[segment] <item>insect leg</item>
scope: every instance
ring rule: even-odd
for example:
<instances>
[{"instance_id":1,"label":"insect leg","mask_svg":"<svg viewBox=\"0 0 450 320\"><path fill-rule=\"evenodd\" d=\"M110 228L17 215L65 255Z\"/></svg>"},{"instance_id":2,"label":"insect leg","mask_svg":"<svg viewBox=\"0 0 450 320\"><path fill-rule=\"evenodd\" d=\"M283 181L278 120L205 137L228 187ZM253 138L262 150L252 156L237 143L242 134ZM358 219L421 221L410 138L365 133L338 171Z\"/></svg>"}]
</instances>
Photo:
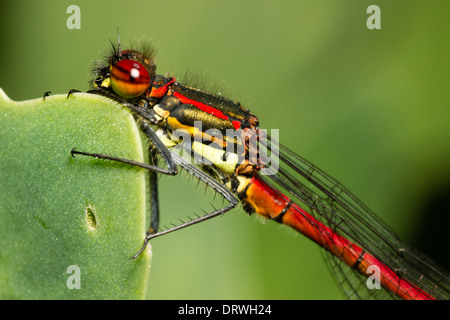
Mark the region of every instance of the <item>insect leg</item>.
<instances>
[{"instance_id":1,"label":"insect leg","mask_svg":"<svg viewBox=\"0 0 450 320\"><path fill-rule=\"evenodd\" d=\"M178 173L176 163L175 165L171 159L171 153L165 146L147 122L142 121L140 125L141 129L147 136L150 140L153 145L163 158L167 165L167 169L162 168L155 165L143 163L132 160L110 156L104 154L98 153L92 153L81 151L77 151L74 147L71 151L71 155L74 157L75 154L77 154L94 157L96 158L109 160L123 163L128 164L146 169L155 172L168 175L175 175Z\"/></svg>"},{"instance_id":2,"label":"insect leg","mask_svg":"<svg viewBox=\"0 0 450 320\"><path fill-rule=\"evenodd\" d=\"M100 88L88 91L90 93L101 95L118 102L130 110L140 122L140 128L144 134L148 137L150 141L156 149L161 155L167 165L167 169L161 168L155 165L142 163L132 160L110 156L103 154L78 151L73 148L71 151L71 155L78 154L124 163L143 168L158 173L170 175L175 175L178 173L176 165L172 161L170 152L156 134L149 124L152 120L152 115L151 110L146 110L133 104L121 99L107 91ZM72 93L77 91L71 90L68 95L68 96Z\"/></svg>"},{"instance_id":3,"label":"insect leg","mask_svg":"<svg viewBox=\"0 0 450 320\"><path fill-rule=\"evenodd\" d=\"M150 171L149 176L150 193L151 213L150 227L148 233L148 234L152 234L157 232L159 225L159 208L158 185L158 180L157 182L158 177L157 173L153 171ZM149 150L149 160L153 165L157 166L157 158L156 154L154 150Z\"/></svg>"},{"instance_id":4,"label":"insect leg","mask_svg":"<svg viewBox=\"0 0 450 320\"><path fill-rule=\"evenodd\" d=\"M230 203L227 206L211 212L199 217L168 229L156 233L148 234L144 240L144 243L140 251L135 254L132 258L133 259L137 258L145 249L149 241L154 238L185 228L221 215L236 207L239 202L235 195L219 182L195 166L189 163L185 159L174 153L172 153L172 158L175 164L181 167L199 179L220 194L225 199Z\"/></svg>"}]
</instances>

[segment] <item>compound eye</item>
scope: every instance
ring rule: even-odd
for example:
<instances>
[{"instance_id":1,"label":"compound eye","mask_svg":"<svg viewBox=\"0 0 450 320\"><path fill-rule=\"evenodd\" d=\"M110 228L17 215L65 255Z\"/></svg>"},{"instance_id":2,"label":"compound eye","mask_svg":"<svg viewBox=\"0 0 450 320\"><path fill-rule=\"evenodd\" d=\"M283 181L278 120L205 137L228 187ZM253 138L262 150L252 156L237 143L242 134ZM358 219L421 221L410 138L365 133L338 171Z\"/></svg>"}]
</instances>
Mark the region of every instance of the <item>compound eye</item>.
<instances>
[{"instance_id":1,"label":"compound eye","mask_svg":"<svg viewBox=\"0 0 450 320\"><path fill-rule=\"evenodd\" d=\"M139 96L148 90L151 84L151 78L149 73L145 67L137 61L125 59L119 61L112 67L110 75L111 85L114 91L121 96L127 98L131 98Z\"/></svg>"}]
</instances>

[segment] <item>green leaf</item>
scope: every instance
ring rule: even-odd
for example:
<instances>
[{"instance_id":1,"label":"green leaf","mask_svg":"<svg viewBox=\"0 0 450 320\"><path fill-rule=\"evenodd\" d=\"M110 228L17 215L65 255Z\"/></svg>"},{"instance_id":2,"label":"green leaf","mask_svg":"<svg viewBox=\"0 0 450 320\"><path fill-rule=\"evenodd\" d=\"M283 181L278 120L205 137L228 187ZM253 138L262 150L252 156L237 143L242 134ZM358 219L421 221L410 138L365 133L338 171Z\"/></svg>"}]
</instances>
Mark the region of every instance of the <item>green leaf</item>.
<instances>
[{"instance_id":1,"label":"green leaf","mask_svg":"<svg viewBox=\"0 0 450 320\"><path fill-rule=\"evenodd\" d=\"M99 96L81 93L77 93L67 99L65 94L21 102L11 101L0 88L0 299L140 299L145 297L150 269L151 253L150 247L136 259L129 259L142 247L145 231L146 195L144 170L114 162L78 155L72 157L70 151L75 147L81 151L100 153L143 161L142 143L136 123L129 111L118 104Z\"/></svg>"}]
</instances>

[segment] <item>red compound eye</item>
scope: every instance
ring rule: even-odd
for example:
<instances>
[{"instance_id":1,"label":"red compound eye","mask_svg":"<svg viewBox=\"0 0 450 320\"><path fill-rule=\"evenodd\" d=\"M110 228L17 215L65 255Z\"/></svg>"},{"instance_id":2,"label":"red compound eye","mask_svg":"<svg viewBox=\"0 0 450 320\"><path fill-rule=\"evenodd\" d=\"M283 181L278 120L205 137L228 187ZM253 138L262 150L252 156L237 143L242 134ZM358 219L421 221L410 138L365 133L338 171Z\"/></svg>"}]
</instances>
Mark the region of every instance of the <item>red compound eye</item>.
<instances>
[{"instance_id":1,"label":"red compound eye","mask_svg":"<svg viewBox=\"0 0 450 320\"><path fill-rule=\"evenodd\" d=\"M119 61L112 67L110 77L111 81L111 85L114 91L121 96L127 98L131 98L139 96L148 90L151 84L151 78L148 71L143 65L136 61L132 60L125 59Z\"/></svg>"}]
</instances>

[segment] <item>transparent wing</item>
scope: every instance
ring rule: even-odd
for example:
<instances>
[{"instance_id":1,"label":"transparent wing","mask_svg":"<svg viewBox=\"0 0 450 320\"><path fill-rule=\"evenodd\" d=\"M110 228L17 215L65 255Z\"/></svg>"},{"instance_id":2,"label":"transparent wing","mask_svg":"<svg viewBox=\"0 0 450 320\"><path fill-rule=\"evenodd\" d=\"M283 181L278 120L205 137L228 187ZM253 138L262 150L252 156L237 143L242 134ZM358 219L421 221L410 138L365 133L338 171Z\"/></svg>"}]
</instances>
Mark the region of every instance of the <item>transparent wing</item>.
<instances>
[{"instance_id":1,"label":"transparent wing","mask_svg":"<svg viewBox=\"0 0 450 320\"><path fill-rule=\"evenodd\" d=\"M420 252L401 241L395 233L350 192L335 180L315 166L268 136L269 143L260 142L261 145L271 151L273 155L278 156L280 160L277 168L268 167L269 173L261 178L274 189L292 195L291 200L316 219L335 232L356 244L375 257L393 271L400 278L439 299L450 299L450 279L448 273ZM339 258L324 249L328 261L333 273L347 295L351 299L363 299L372 298L379 299L396 297L390 290L370 290L366 284L367 277L347 265ZM262 161L268 164L271 159L267 158Z\"/></svg>"}]
</instances>

